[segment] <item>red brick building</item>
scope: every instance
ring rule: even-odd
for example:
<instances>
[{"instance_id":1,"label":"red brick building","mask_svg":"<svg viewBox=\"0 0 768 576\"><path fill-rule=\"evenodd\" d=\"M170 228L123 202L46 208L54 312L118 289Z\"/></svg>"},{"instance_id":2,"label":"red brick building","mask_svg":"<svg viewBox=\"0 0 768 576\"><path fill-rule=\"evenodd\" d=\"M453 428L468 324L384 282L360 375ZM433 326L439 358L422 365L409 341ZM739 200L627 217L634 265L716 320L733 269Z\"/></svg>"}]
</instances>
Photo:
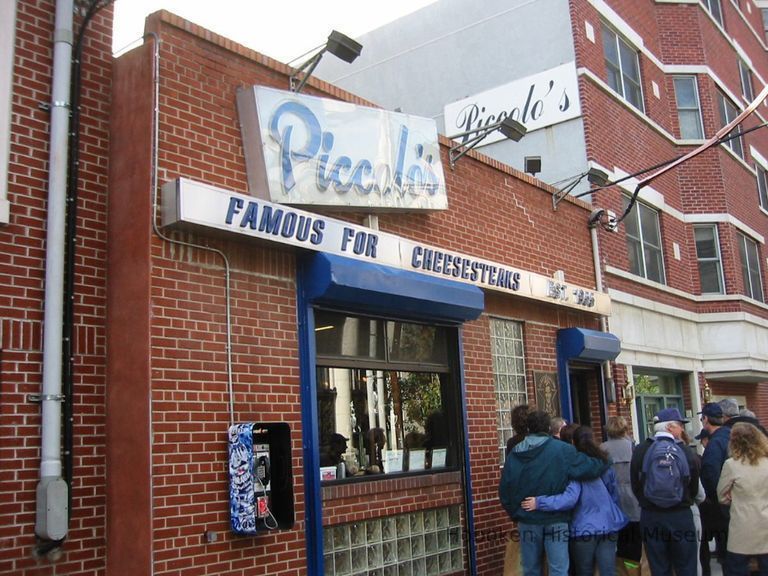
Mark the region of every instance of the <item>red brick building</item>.
<instances>
[{"instance_id":1,"label":"red brick building","mask_svg":"<svg viewBox=\"0 0 768 576\"><path fill-rule=\"evenodd\" d=\"M296 115L315 106L337 114L371 115L370 103L319 80L310 80L301 96L287 91L292 69L163 11L148 18L146 43L112 62L110 52L111 8L76 15L72 30L82 43L82 71L76 78L79 118L70 118L79 156L75 198L77 226L65 252L74 257L72 286L61 295L75 306L59 334L46 335L43 322L51 281L50 197L54 122L49 115L70 105L51 96L54 4L19 0L16 6L8 170L8 222L2 226L2 403L0 407L2 524L0 571L12 574L418 574L499 574L508 523L496 497L504 444L511 433L509 407L524 401L557 411L574 399L561 397L563 373L578 379L582 418L598 428L609 413L625 411L601 365L618 354L618 340L600 329L611 299L597 290L587 203L569 198L551 211L553 187L473 152L448 169L449 141L442 138L409 149L407 177L446 197L447 209L387 211L282 205L259 197L246 151L268 149L269 140L253 139L239 94L255 90L258 107L271 95ZM62 380L71 372L72 387L55 394L40 386L52 361L42 348L46 338L66 342ZM338 152L349 121L326 129L323 116L302 118L319 122L324 152ZM40 406L71 407L72 430L43 424ZM283 153L281 166L264 159L268 173L303 161L308 149ZM420 120L377 111L389 123L417 131ZM337 159L335 170L316 169L339 191L345 161ZM250 471L253 515L236 497ZM301 128L275 121L272 134L286 141ZM358 130L353 150L377 135L366 123ZM365 158L356 161L361 189L367 184ZM345 437L343 452L332 452L338 435ZM254 523L232 530L235 517ZM550 240L568 237L567 250Z\"/></svg>"}]
</instances>

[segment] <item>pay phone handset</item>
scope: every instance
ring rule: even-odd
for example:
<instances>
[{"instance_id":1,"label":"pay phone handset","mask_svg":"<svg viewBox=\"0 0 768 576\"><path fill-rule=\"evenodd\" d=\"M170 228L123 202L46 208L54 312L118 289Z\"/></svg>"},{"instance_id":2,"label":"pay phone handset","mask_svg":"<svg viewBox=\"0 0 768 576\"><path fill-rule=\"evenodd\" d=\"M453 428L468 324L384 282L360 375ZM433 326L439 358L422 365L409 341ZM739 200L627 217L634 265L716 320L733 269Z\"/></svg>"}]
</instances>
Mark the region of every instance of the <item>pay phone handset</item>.
<instances>
[{"instance_id":1,"label":"pay phone handset","mask_svg":"<svg viewBox=\"0 0 768 576\"><path fill-rule=\"evenodd\" d=\"M253 476L255 480L254 486L254 490L256 501L256 516L261 519L267 529L275 529L279 526L270 508L271 478L271 467L269 455L269 444L256 444L253 446L254 454L254 469Z\"/></svg>"}]
</instances>

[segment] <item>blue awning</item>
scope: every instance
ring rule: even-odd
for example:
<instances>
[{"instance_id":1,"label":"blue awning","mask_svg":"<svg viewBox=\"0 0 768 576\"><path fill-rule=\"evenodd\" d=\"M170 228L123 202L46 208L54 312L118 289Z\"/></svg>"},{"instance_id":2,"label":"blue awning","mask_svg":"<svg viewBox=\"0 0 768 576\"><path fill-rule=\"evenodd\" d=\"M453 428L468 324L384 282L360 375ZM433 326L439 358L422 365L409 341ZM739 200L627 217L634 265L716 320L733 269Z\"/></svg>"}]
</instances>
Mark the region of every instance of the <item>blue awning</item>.
<instances>
[{"instance_id":1,"label":"blue awning","mask_svg":"<svg viewBox=\"0 0 768 576\"><path fill-rule=\"evenodd\" d=\"M304 270L304 287L308 300L315 304L342 306L346 309L375 314L445 321L454 323L477 319L484 309L484 295L481 289L473 285L325 253L317 253L309 258Z\"/></svg>"},{"instance_id":2,"label":"blue awning","mask_svg":"<svg viewBox=\"0 0 768 576\"><path fill-rule=\"evenodd\" d=\"M621 351L620 340L613 334L605 332L581 328L568 328L559 330L557 334L558 342L558 355L565 360L588 360L595 361L614 360Z\"/></svg>"}]
</instances>

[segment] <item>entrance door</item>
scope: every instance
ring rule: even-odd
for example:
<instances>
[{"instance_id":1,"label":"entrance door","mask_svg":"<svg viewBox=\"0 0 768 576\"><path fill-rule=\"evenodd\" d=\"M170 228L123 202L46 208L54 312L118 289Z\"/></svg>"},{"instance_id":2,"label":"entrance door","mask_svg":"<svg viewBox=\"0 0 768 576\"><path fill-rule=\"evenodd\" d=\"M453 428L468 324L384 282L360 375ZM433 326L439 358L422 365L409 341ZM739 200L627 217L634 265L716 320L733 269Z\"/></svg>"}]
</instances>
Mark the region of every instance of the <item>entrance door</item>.
<instances>
[{"instance_id":1,"label":"entrance door","mask_svg":"<svg viewBox=\"0 0 768 576\"><path fill-rule=\"evenodd\" d=\"M653 417L661 410L667 408L677 408L681 414L685 414L682 392L683 374L677 373L644 370L635 368L634 377L634 383L637 394L636 405L638 416L640 420L639 425L640 443L653 434Z\"/></svg>"},{"instance_id":2,"label":"entrance door","mask_svg":"<svg viewBox=\"0 0 768 576\"><path fill-rule=\"evenodd\" d=\"M571 410L573 417L573 422L593 428L599 437L600 427L605 424L603 411L604 401L602 390L602 372L599 364L581 363L570 363L569 372L571 403Z\"/></svg>"}]
</instances>

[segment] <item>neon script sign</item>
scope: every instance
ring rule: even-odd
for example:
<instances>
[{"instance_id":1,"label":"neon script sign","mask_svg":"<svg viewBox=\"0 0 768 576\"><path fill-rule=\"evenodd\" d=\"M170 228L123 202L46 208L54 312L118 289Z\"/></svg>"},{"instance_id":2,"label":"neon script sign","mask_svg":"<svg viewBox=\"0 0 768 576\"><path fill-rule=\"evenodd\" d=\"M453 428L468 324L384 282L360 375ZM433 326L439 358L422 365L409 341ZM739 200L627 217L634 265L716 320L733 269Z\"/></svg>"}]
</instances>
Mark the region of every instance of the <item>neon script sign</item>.
<instances>
[{"instance_id":1,"label":"neon script sign","mask_svg":"<svg viewBox=\"0 0 768 576\"><path fill-rule=\"evenodd\" d=\"M447 198L434 121L341 102L259 87L240 91L238 100L251 195L285 204L316 205L372 210L438 210L447 208Z\"/></svg>"}]
</instances>

